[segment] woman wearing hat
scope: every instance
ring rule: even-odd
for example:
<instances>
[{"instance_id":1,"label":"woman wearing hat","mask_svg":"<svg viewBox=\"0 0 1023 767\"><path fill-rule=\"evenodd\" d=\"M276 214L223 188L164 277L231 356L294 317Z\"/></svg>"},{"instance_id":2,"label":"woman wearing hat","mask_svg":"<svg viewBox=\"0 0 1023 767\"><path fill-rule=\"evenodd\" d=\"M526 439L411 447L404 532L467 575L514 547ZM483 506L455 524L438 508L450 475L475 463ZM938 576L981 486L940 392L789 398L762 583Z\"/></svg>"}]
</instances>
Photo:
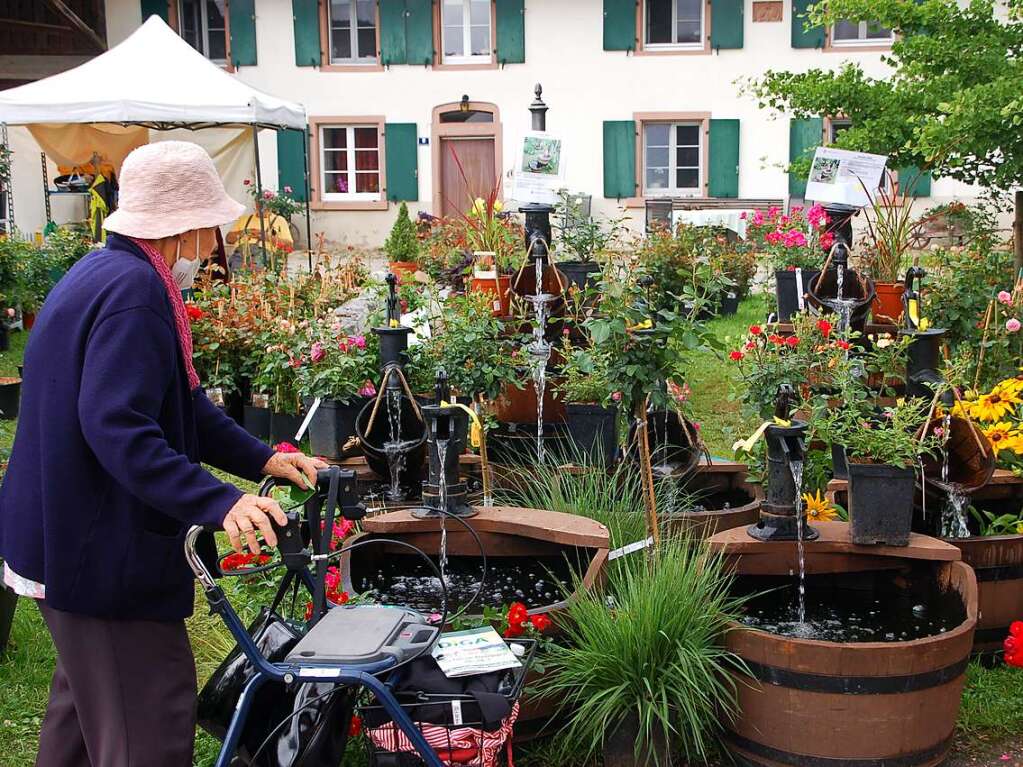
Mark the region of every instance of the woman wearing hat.
<instances>
[{"instance_id":1,"label":"woman wearing hat","mask_svg":"<svg viewBox=\"0 0 1023 767\"><path fill-rule=\"evenodd\" d=\"M22 408L8 470L0 492L0 547L6 585L37 600L58 652L49 705L42 728L37 765L45 767L186 767L191 764L195 721L196 674L184 622L193 608L193 580L182 550L187 527L197 524L223 527L236 550L257 549L256 532L275 544L270 518L285 521L276 502L247 494L209 473L203 462L252 481L268 474L298 483L314 482L319 462L300 454L278 454L249 435L207 400L192 363L192 341L180 290L190 288L202 255L212 252L216 228L237 219L244 207L228 197L207 152L193 143L167 141L139 147L127 157L122 167L120 208L106 220L107 246L82 258L54 288L37 319L25 354Z\"/></svg>"}]
</instances>

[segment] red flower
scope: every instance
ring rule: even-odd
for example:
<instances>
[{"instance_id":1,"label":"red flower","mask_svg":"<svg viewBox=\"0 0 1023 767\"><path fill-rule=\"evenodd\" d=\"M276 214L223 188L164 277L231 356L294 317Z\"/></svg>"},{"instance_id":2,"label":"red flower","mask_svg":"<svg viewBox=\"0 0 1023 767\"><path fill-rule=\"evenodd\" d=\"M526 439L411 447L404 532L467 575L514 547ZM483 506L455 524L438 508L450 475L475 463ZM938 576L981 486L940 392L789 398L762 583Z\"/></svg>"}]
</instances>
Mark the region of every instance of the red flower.
<instances>
[{"instance_id":1,"label":"red flower","mask_svg":"<svg viewBox=\"0 0 1023 767\"><path fill-rule=\"evenodd\" d=\"M522 624L510 624L504 634L504 638L516 638L520 636L524 633L524 628Z\"/></svg>"},{"instance_id":2,"label":"red flower","mask_svg":"<svg viewBox=\"0 0 1023 767\"><path fill-rule=\"evenodd\" d=\"M1005 653L1010 654L1018 652L1021 648L1021 644L1016 637L1010 635L1003 641L1003 646Z\"/></svg>"},{"instance_id":3,"label":"red flower","mask_svg":"<svg viewBox=\"0 0 1023 767\"><path fill-rule=\"evenodd\" d=\"M798 336L790 336L786 341L787 345L794 348L794 347L798 346L800 340Z\"/></svg>"},{"instance_id":4,"label":"red flower","mask_svg":"<svg viewBox=\"0 0 1023 767\"><path fill-rule=\"evenodd\" d=\"M771 334L768 338L769 342L778 345L782 345L785 343L785 339L781 336L776 334Z\"/></svg>"},{"instance_id":5,"label":"red flower","mask_svg":"<svg viewBox=\"0 0 1023 767\"><path fill-rule=\"evenodd\" d=\"M756 348L756 344L752 341L749 341L751 342L747 342L744 346L744 349L748 351L754 350Z\"/></svg>"},{"instance_id":6,"label":"red flower","mask_svg":"<svg viewBox=\"0 0 1023 767\"><path fill-rule=\"evenodd\" d=\"M753 335L758 336L763 333L761 326L757 325L751 325L749 328L749 333Z\"/></svg>"},{"instance_id":7,"label":"red flower","mask_svg":"<svg viewBox=\"0 0 1023 767\"><path fill-rule=\"evenodd\" d=\"M739 361L743 359L745 355L744 352L737 350L732 350L729 355L730 359L734 361Z\"/></svg>"},{"instance_id":8,"label":"red flower","mask_svg":"<svg viewBox=\"0 0 1023 767\"><path fill-rule=\"evenodd\" d=\"M839 339L835 341L835 345L840 349L844 350L848 350L851 348L851 344L844 340Z\"/></svg>"},{"instance_id":9,"label":"red flower","mask_svg":"<svg viewBox=\"0 0 1023 767\"><path fill-rule=\"evenodd\" d=\"M529 619L528 609L523 603L515 602L509 608L507 617L510 624L523 624Z\"/></svg>"},{"instance_id":10,"label":"red flower","mask_svg":"<svg viewBox=\"0 0 1023 767\"><path fill-rule=\"evenodd\" d=\"M194 322L202 319L206 316L203 310L193 304L186 304L186 312L189 319Z\"/></svg>"},{"instance_id":11,"label":"red flower","mask_svg":"<svg viewBox=\"0 0 1023 767\"><path fill-rule=\"evenodd\" d=\"M545 632L552 626L552 622L546 615L535 615L530 618L530 622L535 630L541 633Z\"/></svg>"},{"instance_id":12,"label":"red flower","mask_svg":"<svg viewBox=\"0 0 1023 767\"><path fill-rule=\"evenodd\" d=\"M284 453L299 453L300 451L298 448L289 442L282 442L274 445L275 452Z\"/></svg>"},{"instance_id":13,"label":"red flower","mask_svg":"<svg viewBox=\"0 0 1023 767\"><path fill-rule=\"evenodd\" d=\"M1018 639L1023 639L1023 621L1014 621L1010 626L1010 635Z\"/></svg>"},{"instance_id":14,"label":"red flower","mask_svg":"<svg viewBox=\"0 0 1023 767\"><path fill-rule=\"evenodd\" d=\"M358 737L362 731L362 719L357 715L353 715L350 719L348 737Z\"/></svg>"},{"instance_id":15,"label":"red flower","mask_svg":"<svg viewBox=\"0 0 1023 767\"><path fill-rule=\"evenodd\" d=\"M833 325L825 319L821 319L817 321L817 326L818 330L822 333L825 338L829 338Z\"/></svg>"}]
</instances>

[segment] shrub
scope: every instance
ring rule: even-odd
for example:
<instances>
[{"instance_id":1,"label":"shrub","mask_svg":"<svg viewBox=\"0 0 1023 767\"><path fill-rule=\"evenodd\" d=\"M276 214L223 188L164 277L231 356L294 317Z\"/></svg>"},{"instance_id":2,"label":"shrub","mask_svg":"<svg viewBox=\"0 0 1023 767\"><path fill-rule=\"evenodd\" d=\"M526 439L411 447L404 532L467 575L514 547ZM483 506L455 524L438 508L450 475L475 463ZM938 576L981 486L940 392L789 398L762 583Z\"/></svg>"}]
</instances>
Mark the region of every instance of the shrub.
<instances>
[{"instance_id":1,"label":"shrub","mask_svg":"<svg viewBox=\"0 0 1023 767\"><path fill-rule=\"evenodd\" d=\"M410 219L406 203L402 202L400 206L397 218L385 243L384 248L390 262L416 262L419 254L419 246L414 225Z\"/></svg>"}]
</instances>

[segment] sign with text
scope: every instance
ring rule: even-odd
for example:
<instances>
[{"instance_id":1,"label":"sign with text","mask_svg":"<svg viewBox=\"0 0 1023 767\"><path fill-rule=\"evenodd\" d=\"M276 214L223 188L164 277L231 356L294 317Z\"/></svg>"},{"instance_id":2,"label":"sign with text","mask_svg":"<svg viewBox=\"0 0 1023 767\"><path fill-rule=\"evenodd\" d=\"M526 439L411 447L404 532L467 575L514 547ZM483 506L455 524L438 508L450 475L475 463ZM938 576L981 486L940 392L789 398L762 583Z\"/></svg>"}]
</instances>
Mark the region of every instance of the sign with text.
<instances>
[{"instance_id":1,"label":"sign with text","mask_svg":"<svg viewBox=\"0 0 1023 767\"><path fill-rule=\"evenodd\" d=\"M523 203L538 203L555 204L558 200L558 190L565 187L565 167L561 137L545 132L529 132L524 135L514 171L515 199Z\"/></svg>"},{"instance_id":2,"label":"sign with text","mask_svg":"<svg viewBox=\"0 0 1023 767\"><path fill-rule=\"evenodd\" d=\"M863 207L871 204L873 196L880 185L887 160L887 156L823 147L818 147L815 152L806 187L805 198L824 203L835 203L858 207Z\"/></svg>"}]
</instances>

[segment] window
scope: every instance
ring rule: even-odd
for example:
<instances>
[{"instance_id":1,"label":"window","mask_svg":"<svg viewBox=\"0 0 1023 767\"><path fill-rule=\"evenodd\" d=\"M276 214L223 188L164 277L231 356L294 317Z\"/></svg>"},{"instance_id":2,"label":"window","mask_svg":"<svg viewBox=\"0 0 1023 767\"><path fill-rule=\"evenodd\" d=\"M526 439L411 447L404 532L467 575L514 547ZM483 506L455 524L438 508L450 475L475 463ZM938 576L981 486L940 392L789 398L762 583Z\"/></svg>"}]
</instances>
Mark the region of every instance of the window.
<instances>
[{"instance_id":1,"label":"window","mask_svg":"<svg viewBox=\"0 0 1023 767\"><path fill-rule=\"evenodd\" d=\"M699 196L701 192L702 164L701 160L702 148L701 143L702 123L647 123L643 125L644 191L645 196Z\"/></svg>"},{"instance_id":2,"label":"window","mask_svg":"<svg viewBox=\"0 0 1023 767\"><path fill-rule=\"evenodd\" d=\"M443 0L441 9L443 56L443 63L489 63L492 57L491 34L491 0Z\"/></svg>"},{"instance_id":3,"label":"window","mask_svg":"<svg viewBox=\"0 0 1023 767\"><path fill-rule=\"evenodd\" d=\"M849 21L843 20L837 22L832 29L831 40L833 45L845 45L882 44L892 41L892 30L882 26L877 21Z\"/></svg>"},{"instance_id":4,"label":"window","mask_svg":"<svg viewBox=\"0 0 1023 767\"><path fill-rule=\"evenodd\" d=\"M380 130L379 126L323 126L319 130L321 196L323 201L380 200L381 185L379 141Z\"/></svg>"},{"instance_id":5,"label":"window","mask_svg":"<svg viewBox=\"0 0 1023 767\"><path fill-rule=\"evenodd\" d=\"M180 0L178 28L183 39L210 60L225 65L227 61L227 42L226 32L227 0Z\"/></svg>"},{"instance_id":6,"label":"window","mask_svg":"<svg viewBox=\"0 0 1023 767\"><path fill-rule=\"evenodd\" d=\"M644 43L645 47L687 47L702 48L704 44L703 18L705 5L703 0L646 0L645 4Z\"/></svg>"},{"instance_id":7,"label":"window","mask_svg":"<svg viewBox=\"0 0 1023 767\"><path fill-rule=\"evenodd\" d=\"M840 134L851 127L851 120L845 119L837 119L833 118L829 120L828 139L828 144L830 145L835 143Z\"/></svg>"},{"instance_id":8,"label":"window","mask_svg":"<svg viewBox=\"0 0 1023 767\"><path fill-rule=\"evenodd\" d=\"M376 0L331 0L329 6L330 64L371 64L377 62L377 46L376 25L377 21Z\"/></svg>"}]
</instances>

